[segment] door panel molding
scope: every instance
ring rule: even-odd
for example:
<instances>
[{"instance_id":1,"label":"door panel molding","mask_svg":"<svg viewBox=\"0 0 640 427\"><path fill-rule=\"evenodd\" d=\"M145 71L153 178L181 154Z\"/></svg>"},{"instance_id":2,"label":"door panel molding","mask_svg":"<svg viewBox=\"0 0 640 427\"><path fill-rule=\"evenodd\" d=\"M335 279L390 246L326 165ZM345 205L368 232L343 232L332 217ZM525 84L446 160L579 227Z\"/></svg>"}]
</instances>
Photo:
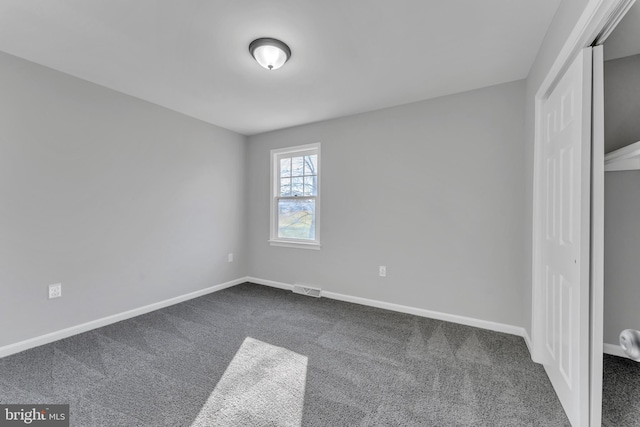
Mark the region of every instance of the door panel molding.
<instances>
[{"instance_id":1,"label":"door panel molding","mask_svg":"<svg viewBox=\"0 0 640 427\"><path fill-rule=\"evenodd\" d=\"M545 323L544 330L536 330L536 339L543 339L546 344L542 352L545 370L572 425L583 426L589 417L589 311L590 231L591 116L592 67L591 48L585 48L577 56L546 98L541 101L541 109L546 121L544 139L537 149L537 167L541 194L535 207L542 215L536 218L543 234L538 236L536 254L539 261L534 270L536 277L544 275L544 305L535 307L535 319Z\"/></svg>"}]
</instances>

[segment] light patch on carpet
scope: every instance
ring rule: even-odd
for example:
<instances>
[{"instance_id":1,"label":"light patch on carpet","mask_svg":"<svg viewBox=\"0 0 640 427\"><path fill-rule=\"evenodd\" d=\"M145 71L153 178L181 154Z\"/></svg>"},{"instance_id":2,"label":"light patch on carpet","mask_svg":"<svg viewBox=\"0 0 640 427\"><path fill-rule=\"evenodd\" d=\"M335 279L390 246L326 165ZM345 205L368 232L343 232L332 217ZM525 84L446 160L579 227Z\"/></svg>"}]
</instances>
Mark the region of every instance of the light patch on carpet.
<instances>
[{"instance_id":1,"label":"light patch on carpet","mask_svg":"<svg viewBox=\"0 0 640 427\"><path fill-rule=\"evenodd\" d=\"M295 352L247 337L234 357L193 423L191 427L220 426L240 426L244 425L259 426L275 425L282 426L301 426L302 420L308 358Z\"/></svg>"}]
</instances>

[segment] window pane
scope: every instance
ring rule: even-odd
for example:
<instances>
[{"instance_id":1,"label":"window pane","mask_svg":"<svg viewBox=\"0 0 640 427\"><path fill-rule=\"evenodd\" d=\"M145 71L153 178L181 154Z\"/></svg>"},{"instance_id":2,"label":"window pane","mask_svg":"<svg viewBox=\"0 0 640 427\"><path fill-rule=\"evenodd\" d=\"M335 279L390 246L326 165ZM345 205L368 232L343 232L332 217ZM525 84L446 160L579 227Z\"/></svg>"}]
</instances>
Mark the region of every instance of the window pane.
<instances>
[{"instance_id":1,"label":"window pane","mask_svg":"<svg viewBox=\"0 0 640 427\"><path fill-rule=\"evenodd\" d=\"M303 176L304 166L304 159L301 155L300 157L294 157L290 160L292 160L292 176Z\"/></svg>"},{"instance_id":2,"label":"window pane","mask_svg":"<svg viewBox=\"0 0 640 427\"><path fill-rule=\"evenodd\" d=\"M278 200L278 238L293 238L311 240L315 240L315 199L287 199L285 200Z\"/></svg>"},{"instance_id":3,"label":"window pane","mask_svg":"<svg viewBox=\"0 0 640 427\"><path fill-rule=\"evenodd\" d=\"M304 179L304 195L307 196L316 196L317 194L317 185L316 187L317 177L315 176L305 176Z\"/></svg>"},{"instance_id":4,"label":"window pane","mask_svg":"<svg viewBox=\"0 0 640 427\"><path fill-rule=\"evenodd\" d=\"M289 177L291 174L291 158L282 158L284 159L280 159L280 177Z\"/></svg>"},{"instance_id":5,"label":"window pane","mask_svg":"<svg viewBox=\"0 0 640 427\"><path fill-rule=\"evenodd\" d=\"M317 155L309 155L304 157L304 175L317 175Z\"/></svg>"},{"instance_id":6,"label":"window pane","mask_svg":"<svg viewBox=\"0 0 640 427\"><path fill-rule=\"evenodd\" d=\"M296 178L292 178L292 186L291 195L296 196L302 196L303 194L304 187L303 186L304 182L302 177L298 177Z\"/></svg>"},{"instance_id":7,"label":"window pane","mask_svg":"<svg viewBox=\"0 0 640 427\"><path fill-rule=\"evenodd\" d=\"M280 196L290 196L291 194L291 179L289 178L282 178L280 181Z\"/></svg>"}]
</instances>

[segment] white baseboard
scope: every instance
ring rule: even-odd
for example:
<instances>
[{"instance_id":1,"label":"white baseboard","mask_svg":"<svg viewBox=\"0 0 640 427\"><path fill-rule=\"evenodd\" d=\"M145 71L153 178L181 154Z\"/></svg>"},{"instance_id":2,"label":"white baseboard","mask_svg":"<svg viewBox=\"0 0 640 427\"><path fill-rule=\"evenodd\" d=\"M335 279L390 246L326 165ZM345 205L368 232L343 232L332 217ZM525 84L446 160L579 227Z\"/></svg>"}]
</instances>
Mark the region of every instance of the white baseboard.
<instances>
[{"instance_id":1,"label":"white baseboard","mask_svg":"<svg viewBox=\"0 0 640 427\"><path fill-rule=\"evenodd\" d=\"M615 344L611 344L605 343L603 345L603 352L606 354L612 355L625 358L629 358L619 345Z\"/></svg>"},{"instance_id":2,"label":"white baseboard","mask_svg":"<svg viewBox=\"0 0 640 427\"><path fill-rule=\"evenodd\" d=\"M533 347L530 336L529 335L526 330L526 329L523 328L523 337L526 345L528 349L530 355L533 355Z\"/></svg>"},{"instance_id":3,"label":"white baseboard","mask_svg":"<svg viewBox=\"0 0 640 427\"><path fill-rule=\"evenodd\" d=\"M287 284L280 282L256 278L254 277L246 277L246 281L251 283L258 284L271 287L280 289L293 291L294 285ZM325 292L321 292L321 296L325 296Z\"/></svg>"},{"instance_id":4,"label":"white baseboard","mask_svg":"<svg viewBox=\"0 0 640 427\"><path fill-rule=\"evenodd\" d=\"M144 314L166 307L224 289L246 282L248 278L245 277L186 294L148 305L117 314L105 317L85 323L15 343L0 347L0 358L72 336L137 316Z\"/></svg>"},{"instance_id":5,"label":"white baseboard","mask_svg":"<svg viewBox=\"0 0 640 427\"><path fill-rule=\"evenodd\" d=\"M527 341L525 328L490 321L450 314L429 310L369 299L325 291L324 290L320 293L322 297L374 307L380 308L403 313L412 314L418 316L451 322L519 336L523 337ZM251 277L247 277L246 281L253 283L288 290L293 290L293 285L279 282Z\"/></svg>"},{"instance_id":6,"label":"white baseboard","mask_svg":"<svg viewBox=\"0 0 640 427\"><path fill-rule=\"evenodd\" d=\"M244 277L238 279L145 306L85 323L5 346L0 348L0 358L95 329L157 310L246 282L292 291L293 285L280 282L250 277ZM332 299L404 313L500 332L523 337L530 352L532 348L530 338L524 328L495 322L407 306L332 292L322 291L321 296ZM604 344L604 352L618 356L626 357L618 345Z\"/></svg>"}]
</instances>

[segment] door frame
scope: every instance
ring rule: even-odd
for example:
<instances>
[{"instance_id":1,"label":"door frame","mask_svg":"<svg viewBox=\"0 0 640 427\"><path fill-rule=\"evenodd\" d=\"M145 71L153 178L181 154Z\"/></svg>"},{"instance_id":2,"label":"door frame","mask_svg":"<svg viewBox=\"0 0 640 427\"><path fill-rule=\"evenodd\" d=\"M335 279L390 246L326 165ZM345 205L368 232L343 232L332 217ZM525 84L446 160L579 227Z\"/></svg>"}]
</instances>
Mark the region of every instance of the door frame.
<instances>
[{"instance_id":1,"label":"door frame","mask_svg":"<svg viewBox=\"0 0 640 427\"><path fill-rule=\"evenodd\" d=\"M544 101L550 94L580 51L588 46L601 44L625 15L636 0L590 0L585 8L535 95L535 119L533 185L532 264L532 291L531 356L535 362L546 364L544 348L544 320L541 308L543 303L541 266L542 228L542 212L540 212L541 156L543 129L542 106ZM591 298L589 310L590 324L589 334L590 339L588 357L587 361L590 365L590 409L590 427L600 426L602 383L597 379L602 377L602 355L597 353L602 351L602 327L603 285L602 280L598 280L598 274L594 275L592 270L602 271L604 265L594 265L603 261L595 258L595 262L589 269L593 280L587 280L581 285L589 291ZM603 210L603 200L596 198L597 206L591 205L588 209ZM589 174L591 182L582 184L591 186L594 176L593 166ZM593 253L595 247L591 247L589 252Z\"/></svg>"},{"instance_id":2,"label":"door frame","mask_svg":"<svg viewBox=\"0 0 640 427\"><path fill-rule=\"evenodd\" d=\"M604 290L604 157L605 153L604 142L604 61L603 46L599 44L593 48L592 122L591 171L591 268L590 317L590 364L589 368L590 384L590 393L589 400L591 425L601 425L602 411L603 364Z\"/></svg>"}]
</instances>

